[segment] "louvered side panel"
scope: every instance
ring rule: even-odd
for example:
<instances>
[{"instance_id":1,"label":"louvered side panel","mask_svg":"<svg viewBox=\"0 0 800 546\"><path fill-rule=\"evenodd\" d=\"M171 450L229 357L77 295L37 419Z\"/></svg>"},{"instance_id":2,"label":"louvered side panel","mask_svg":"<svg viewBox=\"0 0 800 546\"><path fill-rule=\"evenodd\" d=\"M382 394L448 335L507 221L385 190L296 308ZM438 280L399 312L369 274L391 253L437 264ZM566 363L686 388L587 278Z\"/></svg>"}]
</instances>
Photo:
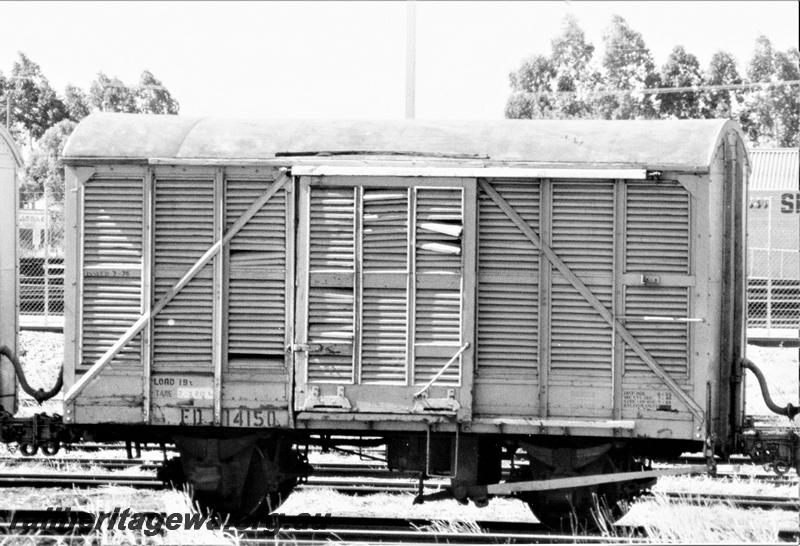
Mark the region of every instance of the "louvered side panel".
<instances>
[{"instance_id":1,"label":"louvered side panel","mask_svg":"<svg viewBox=\"0 0 800 546\"><path fill-rule=\"evenodd\" d=\"M627 328L657 362L677 380L685 378L688 371L688 325L684 323L675 323L638 320L630 317L661 317L684 318L689 316L689 290L684 287L644 287L632 286L625 289L625 316L629 318L626 324ZM625 373L636 372L646 373L655 376L648 366L626 344L625 355Z\"/></svg>"},{"instance_id":2,"label":"louvered side panel","mask_svg":"<svg viewBox=\"0 0 800 546\"><path fill-rule=\"evenodd\" d=\"M418 188L416 192L416 253L415 260L417 276L415 302L415 339L414 384L426 383L435 376L458 350L461 344L461 295L463 212L462 189ZM457 385L460 381L460 358L437 381L437 385Z\"/></svg>"},{"instance_id":3,"label":"louvered side panel","mask_svg":"<svg viewBox=\"0 0 800 546\"><path fill-rule=\"evenodd\" d=\"M612 330L606 321L598 314L578 291L564 280L553 283L552 292L551 333L551 372L555 375L562 374L578 378L598 375L609 378L612 370ZM589 288L608 309L612 306L612 286L589 286Z\"/></svg>"},{"instance_id":4,"label":"louvered side panel","mask_svg":"<svg viewBox=\"0 0 800 546\"><path fill-rule=\"evenodd\" d=\"M403 288L364 288L362 306L361 384L406 384L407 358L407 289Z\"/></svg>"},{"instance_id":5,"label":"louvered side panel","mask_svg":"<svg viewBox=\"0 0 800 546\"><path fill-rule=\"evenodd\" d=\"M158 301L196 262L214 243L214 180L157 179L155 185L154 272L154 302ZM155 371L175 370L212 371L213 303L213 260L161 311L153 323L153 366Z\"/></svg>"},{"instance_id":6,"label":"louvered side panel","mask_svg":"<svg viewBox=\"0 0 800 546\"><path fill-rule=\"evenodd\" d=\"M143 190L143 183L141 179L92 179L84 185L84 267L96 266L107 267L120 264L141 268L142 262Z\"/></svg>"},{"instance_id":7,"label":"louvered side panel","mask_svg":"<svg viewBox=\"0 0 800 546\"><path fill-rule=\"evenodd\" d=\"M309 277L310 281L308 309L308 342L312 347L308 356L308 382L352 382L355 311L354 283L355 265L355 190L351 188L312 188L310 198Z\"/></svg>"},{"instance_id":8,"label":"louvered side panel","mask_svg":"<svg viewBox=\"0 0 800 546\"><path fill-rule=\"evenodd\" d=\"M538 362L538 291L539 253L533 244L512 221L485 193L481 193L479 203L478 252L479 284L478 288L477 347L478 368L481 373L503 375L523 373L535 369ZM493 184L495 189L534 230L539 231L540 187L538 183Z\"/></svg>"},{"instance_id":9,"label":"louvered side panel","mask_svg":"<svg viewBox=\"0 0 800 546\"><path fill-rule=\"evenodd\" d=\"M538 360L538 345L537 341L538 323L538 290L536 285L519 282L509 284L483 282L479 289L478 300L478 366L480 371L494 371L505 376L511 371L525 372L536 368Z\"/></svg>"},{"instance_id":10,"label":"louvered side panel","mask_svg":"<svg viewBox=\"0 0 800 546\"><path fill-rule=\"evenodd\" d=\"M191 280L157 316L154 321L154 332L153 355L154 368L161 370L202 371L211 371L212 365L213 308L212 303L213 290L212 267L207 265L195 278ZM155 282L156 301L178 281L179 277L159 276Z\"/></svg>"},{"instance_id":11,"label":"louvered side panel","mask_svg":"<svg viewBox=\"0 0 800 546\"><path fill-rule=\"evenodd\" d=\"M626 271L685 273L689 273L689 193L675 181L656 184L643 184L629 183L626 188Z\"/></svg>"},{"instance_id":12,"label":"louvered side panel","mask_svg":"<svg viewBox=\"0 0 800 546\"><path fill-rule=\"evenodd\" d=\"M346 272L354 272L354 188L330 189L322 189L314 188L311 193L310 216L309 266L311 272L327 271Z\"/></svg>"},{"instance_id":13,"label":"louvered side panel","mask_svg":"<svg viewBox=\"0 0 800 546\"><path fill-rule=\"evenodd\" d=\"M612 183L597 182L589 184L553 183L552 249L587 286L608 310L613 310L612 282L614 247L614 188ZM551 320L551 375L560 375L579 380L586 377L601 376L610 379L612 370L612 329L577 290L554 269L552 281Z\"/></svg>"},{"instance_id":14,"label":"louvered side panel","mask_svg":"<svg viewBox=\"0 0 800 546\"><path fill-rule=\"evenodd\" d=\"M482 192L479 196L479 266L481 273L500 275L508 274L516 275L523 271L529 277L539 274L539 252L530 240L494 202L489 196ZM523 184L491 184L494 188L525 221L537 234L539 230L540 202L540 184L528 182Z\"/></svg>"},{"instance_id":15,"label":"louvered side panel","mask_svg":"<svg viewBox=\"0 0 800 546\"><path fill-rule=\"evenodd\" d=\"M361 311L361 384L390 384L405 385L407 380L407 369L408 297L407 284L409 233L409 190L403 188L391 189L374 189L364 188L363 193L362 245L363 259L363 281Z\"/></svg>"},{"instance_id":16,"label":"louvered side panel","mask_svg":"<svg viewBox=\"0 0 800 546\"><path fill-rule=\"evenodd\" d=\"M92 366L114 344L141 315L142 305L141 282L143 218L143 179L98 179L88 180L84 187L84 211L83 226L84 272L82 302L82 366ZM138 367L141 363L141 336L136 336L113 361L113 366Z\"/></svg>"},{"instance_id":17,"label":"louvered side panel","mask_svg":"<svg viewBox=\"0 0 800 546\"><path fill-rule=\"evenodd\" d=\"M424 188L417 190L416 197L416 273L439 272L460 273L462 260L461 237L463 229L462 206L462 189L432 189Z\"/></svg>"},{"instance_id":18,"label":"louvered side panel","mask_svg":"<svg viewBox=\"0 0 800 546\"><path fill-rule=\"evenodd\" d=\"M353 288L331 288L315 287L309 291L309 327L308 332L309 344L318 348L309 351L308 364L308 382L351 382L353 377L354 305Z\"/></svg>"},{"instance_id":19,"label":"louvered side panel","mask_svg":"<svg viewBox=\"0 0 800 546\"><path fill-rule=\"evenodd\" d=\"M403 189L389 190L381 190L365 189L363 193L363 268L365 273L387 271L395 271L406 272L408 265L408 245L409 233L408 228L409 200L408 191Z\"/></svg>"},{"instance_id":20,"label":"louvered side panel","mask_svg":"<svg viewBox=\"0 0 800 546\"><path fill-rule=\"evenodd\" d=\"M141 315L141 285L139 276L121 279L89 276L84 278L83 293L83 321L82 366L91 366L120 338ZM122 363L126 366L139 366L141 362L141 336L137 335L114 359L113 363Z\"/></svg>"},{"instance_id":21,"label":"louvered side panel","mask_svg":"<svg viewBox=\"0 0 800 546\"><path fill-rule=\"evenodd\" d=\"M553 183L552 249L578 277L599 276L611 276L613 271L614 233L614 199L613 184L609 184L597 182L588 184Z\"/></svg>"},{"instance_id":22,"label":"louvered side panel","mask_svg":"<svg viewBox=\"0 0 800 546\"><path fill-rule=\"evenodd\" d=\"M228 257L229 279L228 283L227 344L228 365L234 369L238 367L284 366L286 338L286 278L286 193L281 189L252 217L230 242ZM272 181L268 180L227 180L225 206L226 230L230 228L241 216L263 193Z\"/></svg>"},{"instance_id":23,"label":"louvered side panel","mask_svg":"<svg viewBox=\"0 0 800 546\"><path fill-rule=\"evenodd\" d=\"M261 270L285 271L286 263L286 193L282 188L247 222L230 242L229 246L231 267L255 268ZM225 218L227 231L242 215L266 190L273 180L226 180Z\"/></svg>"},{"instance_id":24,"label":"louvered side panel","mask_svg":"<svg viewBox=\"0 0 800 546\"><path fill-rule=\"evenodd\" d=\"M429 289L418 287L416 297L416 333L414 375L416 383L426 383L439 371L458 350L461 344L461 296L459 290ZM460 367L456 361L436 383L443 385L458 384L460 377Z\"/></svg>"},{"instance_id":25,"label":"louvered side panel","mask_svg":"<svg viewBox=\"0 0 800 546\"><path fill-rule=\"evenodd\" d=\"M271 358L279 360L282 366L285 347L285 291L283 279L264 278L257 272L252 273L231 270L228 295L228 359ZM237 364L231 360L231 365Z\"/></svg>"},{"instance_id":26,"label":"louvered side panel","mask_svg":"<svg viewBox=\"0 0 800 546\"><path fill-rule=\"evenodd\" d=\"M156 181L154 262L156 270L167 268L175 268L184 273L214 244L214 191L213 180L178 180L160 179Z\"/></svg>"}]
</instances>

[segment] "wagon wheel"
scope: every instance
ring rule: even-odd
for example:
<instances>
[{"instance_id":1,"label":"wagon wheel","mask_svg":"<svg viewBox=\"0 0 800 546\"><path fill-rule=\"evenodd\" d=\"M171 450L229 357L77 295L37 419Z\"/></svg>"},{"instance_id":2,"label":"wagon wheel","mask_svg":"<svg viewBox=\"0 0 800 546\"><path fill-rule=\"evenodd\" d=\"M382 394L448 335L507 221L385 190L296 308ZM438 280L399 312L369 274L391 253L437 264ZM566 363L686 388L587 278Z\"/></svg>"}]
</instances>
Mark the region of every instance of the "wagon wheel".
<instances>
[{"instance_id":1,"label":"wagon wheel","mask_svg":"<svg viewBox=\"0 0 800 546\"><path fill-rule=\"evenodd\" d=\"M222 517L237 521L259 514L267 514L276 509L286 500L296 485L296 478L282 474L279 468L280 462L271 460L263 447L258 445L250 447L248 457L233 457L220 461L215 465L203 465L204 472L191 471L198 466L182 456L169 461L160 477L166 482L176 487L188 485L191 491L192 499L204 513L216 513Z\"/></svg>"},{"instance_id":2,"label":"wagon wheel","mask_svg":"<svg viewBox=\"0 0 800 546\"><path fill-rule=\"evenodd\" d=\"M520 493L518 497L527 504L537 519L543 524L557 531L595 531L605 522L612 523L623 517L629 509L630 503L645 490L653 485L654 479L618 482L565 489ZM573 477L641 470L644 466L632 457L626 449L621 453L610 452L594 462L587 465L576 472L556 475L546 469L536 468L536 461L531 461L529 468L522 470L518 481Z\"/></svg>"}]
</instances>

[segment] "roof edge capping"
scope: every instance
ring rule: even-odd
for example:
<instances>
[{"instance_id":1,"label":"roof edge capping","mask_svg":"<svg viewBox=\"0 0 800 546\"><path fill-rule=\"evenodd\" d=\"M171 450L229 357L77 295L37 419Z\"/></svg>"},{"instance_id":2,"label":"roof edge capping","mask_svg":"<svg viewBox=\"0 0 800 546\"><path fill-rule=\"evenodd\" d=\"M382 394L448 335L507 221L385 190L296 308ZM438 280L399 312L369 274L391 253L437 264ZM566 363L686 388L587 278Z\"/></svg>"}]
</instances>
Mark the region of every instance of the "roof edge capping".
<instances>
[{"instance_id":1,"label":"roof edge capping","mask_svg":"<svg viewBox=\"0 0 800 546\"><path fill-rule=\"evenodd\" d=\"M726 119L721 121L716 141L708 151L708 164L711 165L722 141L732 132L736 134L739 139L742 143L745 150L745 158L747 165L747 169L748 175L752 173L752 163L749 154L749 150L746 138L740 124L734 120Z\"/></svg>"}]
</instances>

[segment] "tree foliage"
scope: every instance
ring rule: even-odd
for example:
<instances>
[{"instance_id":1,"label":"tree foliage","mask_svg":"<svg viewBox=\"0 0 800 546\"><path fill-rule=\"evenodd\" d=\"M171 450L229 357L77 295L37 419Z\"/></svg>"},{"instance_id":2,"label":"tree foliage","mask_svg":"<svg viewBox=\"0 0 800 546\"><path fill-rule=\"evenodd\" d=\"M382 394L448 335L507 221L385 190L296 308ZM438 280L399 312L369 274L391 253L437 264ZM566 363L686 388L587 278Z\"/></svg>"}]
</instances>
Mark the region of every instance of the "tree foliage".
<instances>
[{"instance_id":1,"label":"tree foliage","mask_svg":"<svg viewBox=\"0 0 800 546\"><path fill-rule=\"evenodd\" d=\"M613 90L631 91L626 93L601 95L599 99L595 101L597 113L604 119L645 119L657 117L658 107L654 96L635 92L648 88L657 87L659 82L653 58L641 34L630 27L622 17L614 14L610 25L603 34L604 50L601 62L603 85L598 89L602 91Z\"/></svg>"},{"instance_id":2,"label":"tree foliage","mask_svg":"<svg viewBox=\"0 0 800 546\"><path fill-rule=\"evenodd\" d=\"M138 86L128 86L116 77L110 78L103 72L99 72L96 79L92 82L90 90L90 101L93 107L98 110L108 112L159 114L177 114L179 110L179 104L171 95L165 86L146 69L141 75Z\"/></svg>"},{"instance_id":3,"label":"tree foliage","mask_svg":"<svg viewBox=\"0 0 800 546\"><path fill-rule=\"evenodd\" d=\"M134 92L120 80L116 77L110 78L101 71L97 75L96 79L91 83L90 92L89 91L91 105L97 110L105 112L118 112L131 113L135 112L135 107Z\"/></svg>"},{"instance_id":4,"label":"tree foliage","mask_svg":"<svg viewBox=\"0 0 800 546\"><path fill-rule=\"evenodd\" d=\"M574 17L569 14L563 22L560 35L551 41L551 56L535 55L524 61L520 69L510 74L512 93L506 106L506 117L513 118L583 118L592 110L585 95L598 80L597 70L590 63L595 47L586 41L585 34Z\"/></svg>"},{"instance_id":5,"label":"tree foliage","mask_svg":"<svg viewBox=\"0 0 800 546\"><path fill-rule=\"evenodd\" d=\"M20 52L18 61L13 64L10 77L5 80L4 98L10 101L10 129L15 138L21 139L22 134L28 137L29 142L41 137L47 129L67 117L67 112L64 104L43 74L39 65L30 60L27 56Z\"/></svg>"},{"instance_id":6,"label":"tree foliage","mask_svg":"<svg viewBox=\"0 0 800 546\"><path fill-rule=\"evenodd\" d=\"M81 89L71 84L67 84L65 91L65 96L64 101L67 111L69 119L75 122L79 122L90 114L91 108L88 95Z\"/></svg>"},{"instance_id":7,"label":"tree foliage","mask_svg":"<svg viewBox=\"0 0 800 546\"><path fill-rule=\"evenodd\" d=\"M179 102L173 98L168 90L163 85L161 81L154 77L151 72L146 70L140 75L139 85L135 97L136 111L140 113L157 114L178 114L179 110Z\"/></svg>"},{"instance_id":8,"label":"tree foliage","mask_svg":"<svg viewBox=\"0 0 800 546\"><path fill-rule=\"evenodd\" d=\"M553 90L552 85L556 75L556 71L549 59L541 55L537 55L525 60L518 72L509 74L512 90L512 94L506 106L506 116L510 118L523 118L538 119L555 117L554 113L555 101L545 94Z\"/></svg>"},{"instance_id":9,"label":"tree foliage","mask_svg":"<svg viewBox=\"0 0 800 546\"><path fill-rule=\"evenodd\" d=\"M657 67L641 33L631 28L622 17L614 15L603 35L601 53L589 42L576 19L570 15L565 18L559 34L552 40L550 54L531 56L509 75L511 90L506 106L506 118L527 118L664 119L730 118L739 121L753 146L800 146L800 92L797 85L791 85L720 89L703 89L709 86L738 86L751 83L800 80L800 51L796 48L783 52L774 49L768 38L761 36L756 40L755 49L743 75L732 54L722 51L717 51L704 71L696 57L680 45L674 47L664 65ZM669 88L698 88L694 90L668 92Z\"/></svg>"},{"instance_id":10,"label":"tree foliage","mask_svg":"<svg viewBox=\"0 0 800 546\"><path fill-rule=\"evenodd\" d=\"M683 46L676 46L670 54L667 61L661 70L661 86L666 88L670 87L679 88L700 86L702 82L702 76L699 61L694 55L686 52ZM660 112L662 117L685 119L694 119L699 117L701 108L700 102L701 96L696 91L663 94L660 101Z\"/></svg>"},{"instance_id":11,"label":"tree foliage","mask_svg":"<svg viewBox=\"0 0 800 546\"><path fill-rule=\"evenodd\" d=\"M88 92L72 84L67 85L62 96L54 90L38 65L20 51L8 77L0 71L0 104L2 108L2 122L5 122L6 103L10 105L10 118L9 129L25 157L25 167L21 182L22 195L41 194L46 188L54 203L63 202L64 177L61 156L67 140L78 123L94 111L103 111L157 114L178 114L179 104L163 83L147 70L143 71L136 86L128 86L116 77L109 77L99 71Z\"/></svg>"},{"instance_id":12,"label":"tree foliage","mask_svg":"<svg viewBox=\"0 0 800 546\"><path fill-rule=\"evenodd\" d=\"M46 190L54 202L64 202L64 169L61 159L66 142L77 124L70 119L64 119L46 131L35 144L26 161L22 191L26 193L41 193Z\"/></svg>"},{"instance_id":13,"label":"tree foliage","mask_svg":"<svg viewBox=\"0 0 800 546\"><path fill-rule=\"evenodd\" d=\"M703 118L736 118L735 112L743 101L744 93L740 88L730 90L710 90L703 93L701 111ZM739 72L735 58L729 53L722 51L718 51L712 57L702 80L706 85L720 86L725 85L738 85L743 83L743 79Z\"/></svg>"},{"instance_id":14,"label":"tree foliage","mask_svg":"<svg viewBox=\"0 0 800 546\"><path fill-rule=\"evenodd\" d=\"M796 86L766 86L752 90L746 97L743 106L743 128L750 139L756 146L787 147L800 145L800 95ZM757 38L754 52L747 67L747 77L752 82L774 82L800 79L800 52L796 49L784 52L776 51L767 37L762 35Z\"/></svg>"}]
</instances>

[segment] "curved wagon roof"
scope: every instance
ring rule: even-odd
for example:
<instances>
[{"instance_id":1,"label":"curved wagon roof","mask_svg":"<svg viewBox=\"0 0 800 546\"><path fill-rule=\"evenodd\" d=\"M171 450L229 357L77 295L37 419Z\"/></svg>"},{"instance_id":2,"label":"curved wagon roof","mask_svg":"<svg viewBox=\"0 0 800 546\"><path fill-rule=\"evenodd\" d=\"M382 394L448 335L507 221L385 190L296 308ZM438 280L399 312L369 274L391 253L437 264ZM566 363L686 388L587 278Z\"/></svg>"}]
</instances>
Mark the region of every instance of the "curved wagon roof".
<instances>
[{"instance_id":1,"label":"curved wagon roof","mask_svg":"<svg viewBox=\"0 0 800 546\"><path fill-rule=\"evenodd\" d=\"M459 160L498 166L512 164L593 167L623 167L702 172L709 169L721 139L732 130L742 138L738 124L725 120L640 120L632 121L570 120L425 121L419 120L372 121L235 119L157 115L96 113L85 119L74 131L64 151L64 159L69 163L103 160L107 161L204 160L239 162L283 159L287 163L294 163L293 157L343 156L354 159L369 156L393 156Z\"/></svg>"}]
</instances>

